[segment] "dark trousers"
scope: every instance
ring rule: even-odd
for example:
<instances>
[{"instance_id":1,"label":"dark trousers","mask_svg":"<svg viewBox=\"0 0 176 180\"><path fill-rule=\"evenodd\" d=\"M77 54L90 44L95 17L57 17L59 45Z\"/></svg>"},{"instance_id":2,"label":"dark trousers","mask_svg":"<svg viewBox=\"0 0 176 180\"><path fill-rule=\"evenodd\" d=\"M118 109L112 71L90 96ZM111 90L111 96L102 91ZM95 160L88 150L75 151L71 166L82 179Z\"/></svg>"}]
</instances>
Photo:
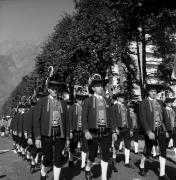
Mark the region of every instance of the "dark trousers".
<instances>
[{"instance_id":1,"label":"dark trousers","mask_svg":"<svg viewBox=\"0 0 176 180\"><path fill-rule=\"evenodd\" d=\"M88 155L88 159L92 162L94 162L94 160L97 155L98 145L100 146L101 159L106 162L108 162L110 157L110 151L109 151L111 146L112 138L110 133L109 135L98 137L94 137L93 135L93 139L87 141L88 143L88 148L89 152Z\"/></svg>"},{"instance_id":2,"label":"dark trousers","mask_svg":"<svg viewBox=\"0 0 176 180\"><path fill-rule=\"evenodd\" d=\"M167 143L166 136L166 132L162 131L154 131L155 135L155 140L150 140L148 136L146 134L145 139L145 143L144 154L148 159L150 155L151 157L151 153L153 145L158 145L159 147L160 152L159 152L162 157L166 158L166 153Z\"/></svg>"},{"instance_id":3,"label":"dark trousers","mask_svg":"<svg viewBox=\"0 0 176 180\"><path fill-rule=\"evenodd\" d=\"M119 133L117 141L115 143L115 147L118 151L119 150L119 146L121 141L124 140L125 148L130 150L131 144L130 130L126 128L119 128L119 132L121 133Z\"/></svg>"},{"instance_id":4,"label":"dark trousers","mask_svg":"<svg viewBox=\"0 0 176 180\"><path fill-rule=\"evenodd\" d=\"M52 139L54 138L48 137L42 137L42 149L41 149L43 157L43 165L46 167L50 166L52 163L53 161L54 166L56 166L58 168L62 167L62 152L65 146L65 144L66 140L62 138L55 138L55 140Z\"/></svg>"},{"instance_id":5,"label":"dark trousers","mask_svg":"<svg viewBox=\"0 0 176 180\"><path fill-rule=\"evenodd\" d=\"M167 146L171 138L173 139L173 147L176 147L176 129L172 130L174 131L169 131L169 138L167 140Z\"/></svg>"},{"instance_id":6,"label":"dark trousers","mask_svg":"<svg viewBox=\"0 0 176 180\"><path fill-rule=\"evenodd\" d=\"M18 141L20 146L25 149L27 146L27 141L24 136L20 137L19 137Z\"/></svg>"},{"instance_id":7,"label":"dark trousers","mask_svg":"<svg viewBox=\"0 0 176 180\"><path fill-rule=\"evenodd\" d=\"M41 152L41 149L38 149L34 144L31 148L31 153L30 151L32 158L36 158L37 154Z\"/></svg>"},{"instance_id":8,"label":"dark trousers","mask_svg":"<svg viewBox=\"0 0 176 180\"><path fill-rule=\"evenodd\" d=\"M133 131L133 135L132 140L135 140L133 141L138 142L139 138L139 130L138 129L134 129Z\"/></svg>"},{"instance_id":9,"label":"dark trousers","mask_svg":"<svg viewBox=\"0 0 176 180\"><path fill-rule=\"evenodd\" d=\"M70 152L73 153L74 153L74 152L77 147L79 141L81 143L82 151L85 153L89 152L88 151L88 147L87 140L85 138L84 134L81 132L73 132L73 138L71 139L70 146Z\"/></svg>"},{"instance_id":10,"label":"dark trousers","mask_svg":"<svg viewBox=\"0 0 176 180\"><path fill-rule=\"evenodd\" d=\"M17 144L18 144L18 136L13 134L12 137L13 141Z\"/></svg>"}]
</instances>

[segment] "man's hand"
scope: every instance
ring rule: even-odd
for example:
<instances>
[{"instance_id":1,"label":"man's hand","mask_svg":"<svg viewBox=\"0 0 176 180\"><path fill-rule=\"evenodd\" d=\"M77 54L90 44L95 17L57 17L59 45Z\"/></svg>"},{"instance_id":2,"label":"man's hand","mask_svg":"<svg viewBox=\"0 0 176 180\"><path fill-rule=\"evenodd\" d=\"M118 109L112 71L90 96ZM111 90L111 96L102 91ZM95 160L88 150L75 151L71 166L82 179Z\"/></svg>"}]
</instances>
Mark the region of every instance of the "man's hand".
<instances>
[{"instance_id":1,"label":"man's hand","mask_svg":"<svg viewBox=\"0 0 176 180\"><path fill-rule=\"evenodd\" d=\"M27 143L30 145L33 145L33 142L32 138L28 138L28 139Z\"/></svg>"},{"instance_id":2,"label":"man's hand","mask_svg":"<svg viewBox=\"0 0 176 180\"><path fill-rule=\"evenodd\" d=\"M35 144L38 149L42 148L41 147L41 140L35 140Z\"/></svg>"},{"instance_id":3,"label":"man's hand","mask_svg":"<svg viewBox=\"0 0 176 180\"><path fill-rule=\"evenodd\" d=\"M70 144L70 140L66 140L66 147L68 148Z\"/></svg>"},{"instance_id":4,"label":"man's hand","mask_svg":"<svg viewBox=\"0 0 176 180\"><path fill-rule=\"evenodd\" d=\"M86 140L88 140L92 139L92 136L90 132L88 130L87 132L86 130L85 135Z\"/></svg>"},{"instance_id":5,"label":"man's hand","mask_svg":"<svg viewBox=\"0 0 176 180\"><path fill-rule=\"evenodd\" d=\"M169 134L170 133L166 132L166 138L169 138Z\"/></svg>"},{"instance_id":6,"label":"man's hand","mask_svg":"<svg viewBox=\"0 0 176 180\"><path fill-rule=\"evenodd\" d=\"M130 137L134 136L133 135L133 131L130 131Z\"/></svg>"},{"instance_id":7,"label":"man's hand","mask_svg":"<svg viewBox=\"0 0 176 180\"><path fill-rule=\"evenodd\" d=\"M120 135L120 132L117 128L116 130L116 134L119 135Z\"/></svg>"},{"instance_id":8,"label":"man's hand","mask_svg":"<svg viewBox=\"0 0 176 180\"><path fill-rule=\"evenodd\" d=\"M25 139L27 139L27 132L25 132L24 135Z\"/></svg>"},{"instance_id":9,"label":"man's hand","mask_svg":"<svg viewBox=\"0 0 176 180\"><path fill-rule=\"evenodd\" d=\"M151 130L148 134L148 136L150 140L154 140L155 139L155 135Z\"/></svg>"},{"instance_id":10,"label":"man's hand","mask_svg":"<svg viewBox=\"0 0 176 180\"><path fill-rule=\"evenodd\" d=\"M22 137L22 133L19 133L19 137L21 138Z\"/></svg>"},{"instance_id":11,"label":"man's hand","mask_svg":"<svg viewBox=\"0 0 176 180\"><path fill-rule=\"evenodd\" d=\"M117 141L117 134L115 133L112 134L112 139L113 141Z\"/></svg>"},{"instance_id":12,"label":"man's hand","mask_svg":"<svg viewBox=\"0 0 176 180\"><path fill-rule=\"evenodd\" d=\"M73 133L71 131L70 133L70 139L74 138L73 137Z\"/></svg>"}]
</instances>

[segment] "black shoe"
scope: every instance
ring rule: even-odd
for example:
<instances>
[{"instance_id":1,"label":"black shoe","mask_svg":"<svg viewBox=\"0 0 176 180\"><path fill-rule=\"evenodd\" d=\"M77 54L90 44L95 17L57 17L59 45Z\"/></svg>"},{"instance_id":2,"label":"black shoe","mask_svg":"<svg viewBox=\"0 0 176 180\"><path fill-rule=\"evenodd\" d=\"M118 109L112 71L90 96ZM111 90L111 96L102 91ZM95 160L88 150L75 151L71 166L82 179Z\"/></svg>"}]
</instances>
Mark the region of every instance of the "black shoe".
<instances>
[{"instance_id":1,"label":"black shoe","mask_svg":"<svg viewBox=\"0 0 176 180\"><path fill-rule=\"evenodd\" d=\"M124 167L132 168L134 167L130 164L132 163L128 163L124 165L126 166Z\"/></svg>"},{"instance_id":2,"label":"black shoe","mask_svg":"<svg viewBox=\"0 0 176 180\"><path fill-rule=\"evenodd\" d=\"M80 169L81 171L85 171L85 167L81 167Z\"/></svg>"},{"instance_id":3,"label":"black shoe","mask_svg":"<svg viewBox=\"0 0 176 180\"><path fill-rule=\"evenodd\" d=\"M46 180L46 176L42 176L40 172L40 180Z\"/></svg>"},{"instance_id":4,"label":"black shoe","mask_svg":"<svg viewBox=\"0 0 176 180\"><path fill-rule=\"evenodd\" d=\"M113 158L112 160L112 164L116 165L116 158Z\"/></svg>"},{"instance_id":5,"label":"black shoe","mask_svg":"<svg viewBox=\"0 0 176 180\"><path fill-rule=\"evenodd\" d=\"M170 179L166 174L163 176L159 176L159 180L170 180Z\"/></svg>"},{"instance_id":6,"label":"black shoe","mask_svg":"<svg viewBox=\"0 0 176 180\"><path fill-rule=\"evenodd\" d=\"M159 156L157 154L156 156L152 156L152 158L157 160L158 158L159 160Z\"/></svg>"},{"instance_id":7,"label":"black shoe","mask_svg":"<svg viewBox=\"0 0 176 180\"><path fill-rule=\"evenodd\" d=\"M30 168L30 172L32 175L35 171L35 165L31 165Z\"/></svg>"},{"instance_id":8,"label":"black shoe","mask_svg":"<svg viewBox=\"0 0 176 180\"><path fill-rule=\"evenodd\" d=\"M74 166L74 162L73 161L69 161L69 165L68 163L69 168L73 168Z\"/></svg>"},{"instance_id":9,"label":"black shoe","mask_svg":"<svg viewBox=\"0 0 176 180\"><path fill-rule=\"evenodd\" d=\"M86 180L92 180L92 176L91 171L85 171L85 176Z\"/></svg>"},{"instance_id":10,"label":"black shoe","mask_svg":"<svg viewBox=\"0 0 176 180\"><path fill-rule=\"evenodd\" d=\"M41 167L41 163L38 163L34 166L38 169L42 168Z\"/></svg>"},{"instance_id":11,"label":"black shoe","mask_svg":"<svg viewBox=\"0 0 176 180\"><path fill-rule=\"evenodd\" d=\"M139 171L140 169L139 174L144 177L146 176L145 168L140 168L139 166Z\"/></svg>"}]
</instances>

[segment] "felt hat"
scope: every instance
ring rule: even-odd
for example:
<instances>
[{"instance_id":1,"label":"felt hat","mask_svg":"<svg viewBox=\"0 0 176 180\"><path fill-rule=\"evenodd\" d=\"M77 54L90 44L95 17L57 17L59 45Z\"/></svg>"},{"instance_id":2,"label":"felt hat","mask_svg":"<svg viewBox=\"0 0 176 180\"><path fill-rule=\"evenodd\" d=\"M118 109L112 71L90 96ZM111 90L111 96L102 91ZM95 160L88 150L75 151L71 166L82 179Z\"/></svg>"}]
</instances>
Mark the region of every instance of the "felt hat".
<instances>
[{"instance_id":1,"label":"felt hat","mask_svg":"<svg viewBox=\"0 0 176 180\"><path fill-rule=\"evenodd\" d=\"M95 86L97 84L103 84L101 85L106 86L108 84L109 80L107 79L102 79L100 74L94 74L90 80L90 83L89 83L91 87Z\"/></svg>"},{"instance_id":2,"label":"felt hat","mask_svg":"<svg viewBox=\"0 0 176 180\"><path fill-rule=\"evenodd\" d=\"M164 102L165 104L168 103L173 103L174 102L176 98L171 98L167 97Z\"/></svg>"},{"instance_id":3,"label":"felt hat","mask_svg":"<svg viewBox=\"0 0 176 180\"><path fill-rule=\"evenodd\" d=\"M75 93L75 99L79 100L77 99L79 99L83 100L87 98L88 97L89 97L87 90L83 87L81 86L76 86L74 87Z\"/></svg>"},{"instance_id":4,"label":"felt hat","mask_svg":"<svg viewBox=\"0 0 176 180\"><path fill-rule=\"evenodd\" d=\"M117 99L119 97L126 98L126 93L122 92L118 92L114 94L113 95L113 99Z\"/></svg>"},{"instance_id":5,"label":"felt hat","mask_svg":"<svg viewBox=\"0 0 176 180\"><path fill-rule=\"evenodd\" d=\"M161 92L164 88L164 85L162 84L146 84L146 87L145 88L147 92L153 89L157 91L157 93Z\"/></svg>"}]
</instances>

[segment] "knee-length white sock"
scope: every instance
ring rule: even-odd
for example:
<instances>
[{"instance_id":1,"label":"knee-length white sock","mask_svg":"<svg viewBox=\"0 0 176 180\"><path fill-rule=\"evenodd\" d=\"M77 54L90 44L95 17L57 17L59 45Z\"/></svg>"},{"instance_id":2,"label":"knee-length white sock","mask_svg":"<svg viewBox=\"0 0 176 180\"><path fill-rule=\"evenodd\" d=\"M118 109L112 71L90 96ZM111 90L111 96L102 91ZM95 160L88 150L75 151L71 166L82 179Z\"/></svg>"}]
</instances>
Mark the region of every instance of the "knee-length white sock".
<instances>
[{"instance_id":1,"label":"knee-length white sock","mask_svg":"<svg viewBox=\"0 0 176 180\"><path fill-rule=\"evenodd\" d=\"M108 166L108 162L106 162L102 160L101 161L101 170L102 176L101 180L107 180L107 172Z\"/></svg>"}]
</instances>

